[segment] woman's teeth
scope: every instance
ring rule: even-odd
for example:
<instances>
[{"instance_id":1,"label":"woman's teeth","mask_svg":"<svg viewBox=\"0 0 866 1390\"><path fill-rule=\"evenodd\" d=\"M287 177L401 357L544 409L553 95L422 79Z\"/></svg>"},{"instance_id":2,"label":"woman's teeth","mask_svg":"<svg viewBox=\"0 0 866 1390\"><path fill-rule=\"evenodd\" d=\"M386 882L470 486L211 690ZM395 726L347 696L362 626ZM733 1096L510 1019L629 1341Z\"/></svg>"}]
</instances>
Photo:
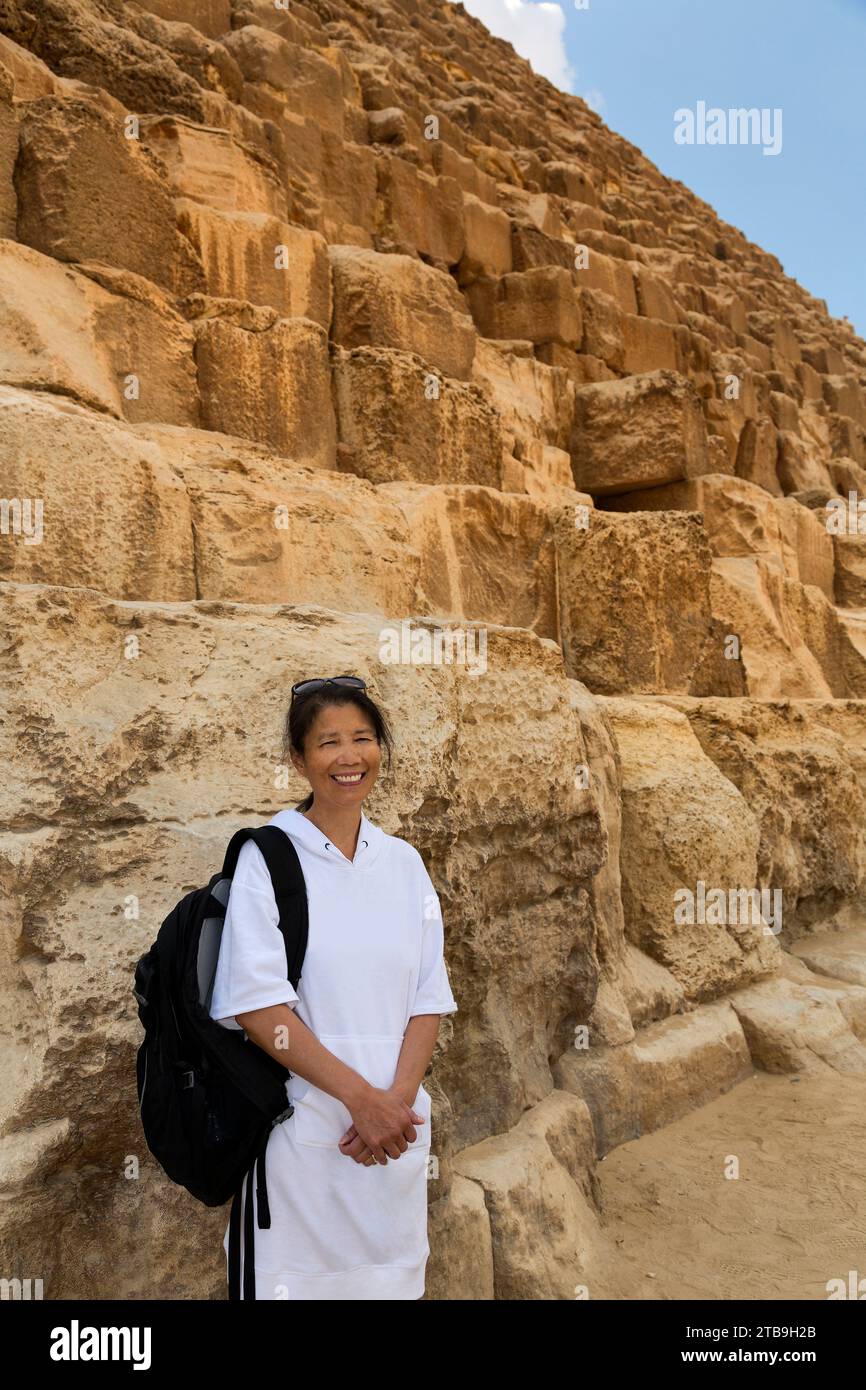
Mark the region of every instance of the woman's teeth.
<instances>
[{"instance_id":1,"label":"woman's teeth","mask_svg":"<svg viewBox=\"0 0 866 1390\"><path fill-rule=\"evenodd\" d=\"M354 784L362 780L366 773L362 772L357 774L347 775L331 775L333 779L342 784Z\"/></svg>"}]
</instances>

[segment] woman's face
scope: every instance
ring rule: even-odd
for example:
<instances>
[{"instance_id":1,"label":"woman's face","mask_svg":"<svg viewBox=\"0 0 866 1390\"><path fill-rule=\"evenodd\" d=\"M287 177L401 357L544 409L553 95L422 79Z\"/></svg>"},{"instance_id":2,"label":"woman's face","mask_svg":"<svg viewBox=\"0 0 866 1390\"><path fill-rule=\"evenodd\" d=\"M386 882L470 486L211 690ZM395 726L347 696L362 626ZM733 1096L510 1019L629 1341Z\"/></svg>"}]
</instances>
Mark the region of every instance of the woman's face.
<instances>
[{"instance_id":1,"label":"woman's face","mask_svg":"<svg viewBox=\"0 0 866 1390\"><path fill-rule=\"evenodd\" d=\"M327 705L319 713L308 731L303 757L293 751L291 756L294 767L309 780L317 808L329 802L336 807L360 805L371 790L379 772L381 752L372 722L367 714L355 703Z\"/></svg>"}]
</instances>

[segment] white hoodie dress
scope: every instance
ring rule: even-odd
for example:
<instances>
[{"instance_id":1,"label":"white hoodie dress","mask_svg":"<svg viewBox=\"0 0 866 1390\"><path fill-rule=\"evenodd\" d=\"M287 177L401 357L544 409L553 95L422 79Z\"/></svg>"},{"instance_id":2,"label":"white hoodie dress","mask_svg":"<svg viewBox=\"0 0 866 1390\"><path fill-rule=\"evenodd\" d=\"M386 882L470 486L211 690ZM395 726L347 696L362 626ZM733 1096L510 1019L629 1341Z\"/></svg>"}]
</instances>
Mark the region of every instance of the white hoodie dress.
<instances>
[{"instance_id":1,"label":"white hoodie dress","mask_svg":"<svg viewBox=\"0 0 866 1390\"><path fill-rule=\"evenodd\" d=\"M309 937L297 993L289 984L276 904L264 858L254 842L245 843L240 853L227 907L210 1010L211 1017L237 1029L235 1015L281 1003L291 1005L321 1043L378 1088L391 1086L409 1017L457 1011L444 960L443 926L438 898L418 850L370 822L362 812L355 857L350 861L305 815L293 809L279 812L270 823L289 833L302 865L309 904ZM298 1076L287 1076L287 1094L295 1112L271 1131L265 1163L272 1226L255 1229L256 1299L409 1300L422 1297L428 1255L427 1222L428 1159L431 1152L431 1100L422 1083L412 1105L426 1122L416 1126L417 1139L395 1160L365 1166L342 1153L337 1144L353 1120L345 1104ZM228 1225L223 1245L228 1259Z\"/></svg>"}]
</instances>

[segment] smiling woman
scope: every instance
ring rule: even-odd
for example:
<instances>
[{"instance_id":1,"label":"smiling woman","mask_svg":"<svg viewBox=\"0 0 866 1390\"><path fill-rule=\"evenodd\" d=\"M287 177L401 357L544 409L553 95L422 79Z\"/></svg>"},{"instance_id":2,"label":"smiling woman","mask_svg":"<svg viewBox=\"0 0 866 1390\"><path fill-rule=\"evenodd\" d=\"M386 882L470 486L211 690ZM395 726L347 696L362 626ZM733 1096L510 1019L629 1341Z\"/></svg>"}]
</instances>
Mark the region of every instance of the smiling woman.
<instances>
[{"instance_id":1,"label":"smiling woman","mask_svg":"<svg viewBox=\"0 0 866 1390\"><path fill-rule=\"evenodd\" d=\"M378 777L383 744L390 758L392 742L384 717L357 677L302 682L295 689L285 728L286 754L311 786L310 796L296 808L279 812L271 822L290 837L303 869L309 908L308 942L297 990L287 981L278 910L262 854L252 840L241 850L228 904L210 1014L227 1026L244 1027L250 1039L291 1069L285 1089L295 1111L271 1131L266 1156L270 1225L258 1229L257 1191L253 1190L256 1299L417 1299L423 1295L427 1257L427 1170L431 1144L431 1098L422 1083L438 1033L439 1015L457 1011L444 960L444 936L438 897L419 853L405 841L382 831L363 814L362 804ZM229 1228L223 1244L229 1257Z\"/></svg>"}]
</instances>

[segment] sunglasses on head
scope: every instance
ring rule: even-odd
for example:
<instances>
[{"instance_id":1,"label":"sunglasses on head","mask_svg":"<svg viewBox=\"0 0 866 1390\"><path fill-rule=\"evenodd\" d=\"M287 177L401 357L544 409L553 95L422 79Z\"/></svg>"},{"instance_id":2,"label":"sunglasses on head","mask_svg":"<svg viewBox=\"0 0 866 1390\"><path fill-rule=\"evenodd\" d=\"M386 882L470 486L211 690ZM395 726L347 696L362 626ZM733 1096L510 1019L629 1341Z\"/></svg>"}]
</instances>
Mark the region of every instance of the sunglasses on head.
<instances>
[{"instance_id":1,"label":"sunglasses on head","mask_svg":"<svg viewBox=\"0 0 866 1390\"><path fill-rule=\"evenodd\" d=\"M343 675L331 678L315 678L297 683L292 686L292 698L302 697L315 692L328 685L333 685L361 690L366 690L366 682L357 676Z\"/></svg>"}]
</instances>

